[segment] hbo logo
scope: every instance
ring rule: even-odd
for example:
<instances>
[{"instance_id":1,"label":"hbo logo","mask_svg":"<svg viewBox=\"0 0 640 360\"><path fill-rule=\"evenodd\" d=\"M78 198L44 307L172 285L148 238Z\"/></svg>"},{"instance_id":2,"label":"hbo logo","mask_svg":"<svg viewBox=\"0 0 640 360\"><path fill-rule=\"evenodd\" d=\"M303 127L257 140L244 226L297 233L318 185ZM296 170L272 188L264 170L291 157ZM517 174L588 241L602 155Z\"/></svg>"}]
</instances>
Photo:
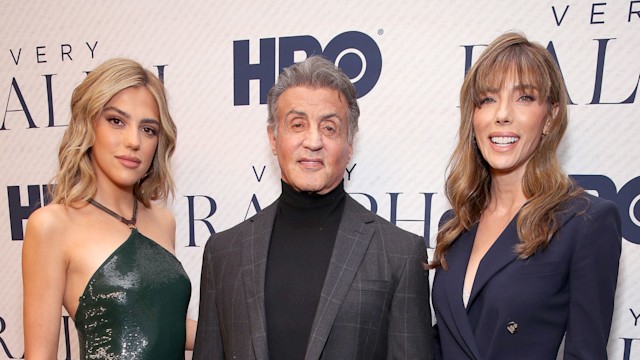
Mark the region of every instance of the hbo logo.
<instances>
[{"instance_id":1,"label":"hbo logo","mask_svg":"<svg viewBox=\"0 0 640 360\"><path fill-rule=\"evenodd\" d=\"M358 97L362 97L372 90L379 79L382 67L382 58L380 50L375 41L365 33L354 31L348 31L340 34L333 38L323 49L320 43L314 37L307 35L278 38L278 52L276 56L276 38L270 38L260 39L259 62L251 64L249 60L249 40L239 40L233 42L234 62L234 105L249 105L249 81L258 79L260 86L260 104L266 104L269 90L275 82L276 76L285 68L294 64L295 52L304 52L307 57L314 55L322 55L332 61L342 69L351 80L356 88ZM276 67L276 57L278 61L278 66Z\"/></svg>"},{"instance_id":2,"label":"hbo logo","mask_svg":"<svg viewBox=\"0 0 640 360\"><path fill-rule=\"evenodd\" d=\"M618 190L614 182L606 176L602 175L572 175L573 178L579 185L588 190L593 190L597 192L599 196L614 201L617 205L621 216L622 230L622 234L625 239L635 244L640 244L640 176L632 179L624 185Z\"/></svg>"}]
</instances>

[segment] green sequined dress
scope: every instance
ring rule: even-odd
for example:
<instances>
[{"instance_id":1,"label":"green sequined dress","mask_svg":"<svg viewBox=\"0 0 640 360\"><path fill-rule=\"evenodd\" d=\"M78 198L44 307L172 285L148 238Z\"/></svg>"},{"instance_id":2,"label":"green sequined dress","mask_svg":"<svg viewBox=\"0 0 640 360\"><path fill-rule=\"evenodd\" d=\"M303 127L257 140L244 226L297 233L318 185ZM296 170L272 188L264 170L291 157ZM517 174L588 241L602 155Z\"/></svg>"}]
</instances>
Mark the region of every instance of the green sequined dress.
<instances>
[{"instance_id":1,"label":"green sequined dress","mask_svg":"<svg viewBox=\"0 0 640 360\"><path fill-rule=\"evenodd\" d=\"M161 246L133 229L128 239L108 257L92 277L80 299L75 318L75 323L79 338L80 359L125 359L130 360L153 359L184 359L186 314L191 292L191 285L188 277L178 259Z\"/></svg>"}]
</instances>

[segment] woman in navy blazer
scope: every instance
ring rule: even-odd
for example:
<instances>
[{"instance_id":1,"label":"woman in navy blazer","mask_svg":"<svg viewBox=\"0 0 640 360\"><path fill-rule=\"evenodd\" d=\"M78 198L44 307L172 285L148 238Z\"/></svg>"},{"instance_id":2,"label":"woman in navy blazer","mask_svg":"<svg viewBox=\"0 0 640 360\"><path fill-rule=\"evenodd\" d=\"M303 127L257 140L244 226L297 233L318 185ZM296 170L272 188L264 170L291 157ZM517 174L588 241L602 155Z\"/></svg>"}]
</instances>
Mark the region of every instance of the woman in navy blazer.
<instances>
[{"instance_id":1,"label":"woman in navy blazer","mask_svg":"<svg viewBox=\"0 0 640 360\"><path fill-rule=\"evenodd\" d=\"M606 349L611 323L621 247L621 228L618 210L612 202L589 195L576 185L561 169L556 152L567 126L567 96L561 73L546 49L516 33L507 33L494 40L485 50L465 78L460 95L461 119L458 144L452 156L446 183L446 193L452 207L438 233L434 261L429 265L436 269L432 297L436 318L436 358L457 360L470 359L546 359L555 360L561 343L565 337L564 359L607 359Z\"/></svg>"}]
</instances>

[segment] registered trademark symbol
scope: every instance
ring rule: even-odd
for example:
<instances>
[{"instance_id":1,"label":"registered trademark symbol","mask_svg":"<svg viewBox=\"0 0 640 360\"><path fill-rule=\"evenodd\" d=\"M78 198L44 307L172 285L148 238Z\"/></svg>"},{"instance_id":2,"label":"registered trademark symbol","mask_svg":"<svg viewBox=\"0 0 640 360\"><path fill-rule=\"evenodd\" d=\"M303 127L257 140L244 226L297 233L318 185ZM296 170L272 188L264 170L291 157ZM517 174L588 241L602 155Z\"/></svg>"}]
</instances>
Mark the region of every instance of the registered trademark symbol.
<instances>
[{"instance_id":1,"label":"registered trademark symbol","mask_svg":"<svg viewBox=\"0 0 640 360\"><path fill-rule=\"evenodd\" d=\"M384 34L384 30L383 29L379 29L378 31L378 35L383 35Z\"/></svg>"}]
</instances>

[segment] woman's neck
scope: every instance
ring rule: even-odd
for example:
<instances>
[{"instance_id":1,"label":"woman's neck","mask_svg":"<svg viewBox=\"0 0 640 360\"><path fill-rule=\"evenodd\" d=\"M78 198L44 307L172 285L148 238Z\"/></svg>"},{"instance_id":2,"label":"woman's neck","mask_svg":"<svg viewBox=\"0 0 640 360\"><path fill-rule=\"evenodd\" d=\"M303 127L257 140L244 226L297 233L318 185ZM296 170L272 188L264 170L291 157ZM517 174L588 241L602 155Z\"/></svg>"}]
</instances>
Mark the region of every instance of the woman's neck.
<instances>
[{"instance_id":1,"label":"woman's neck","mask_svg":"<svg viewBox=\"0 0 640 360\"><path fill-rule=\"evenodd\" d=\"M116 186L106 186L98 183L96 192L92 197L94 200L107 207L118 214L131 214L133 210L134 198L133 187L123 188Z\"/></svg>"},{"instance_id":2,"label":"woman's neck","mask_svg":"<svg viewBox=\"0 0 640 360\"><path fill-rule=\"evenodd\" d=\"M508 214L512 214L517 211L526 203L527 199L524 194L521 176L513 176L516 174L507 174L505 175L492 176L491 190L491 195L487 209L492 212Z\"/></svg>"}]
</instances>

